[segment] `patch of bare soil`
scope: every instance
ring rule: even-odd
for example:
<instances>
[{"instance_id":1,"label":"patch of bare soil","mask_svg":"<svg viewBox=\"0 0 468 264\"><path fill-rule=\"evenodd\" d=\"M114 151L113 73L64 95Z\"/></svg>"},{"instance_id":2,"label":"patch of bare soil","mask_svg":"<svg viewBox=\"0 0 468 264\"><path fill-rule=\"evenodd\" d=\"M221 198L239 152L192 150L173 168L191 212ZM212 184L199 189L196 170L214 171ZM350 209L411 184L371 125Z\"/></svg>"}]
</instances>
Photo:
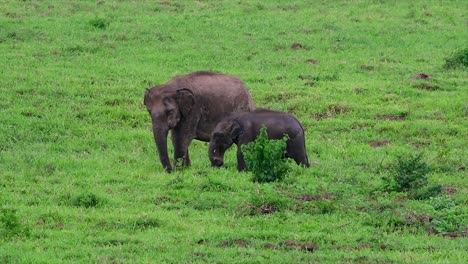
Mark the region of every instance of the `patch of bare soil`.
<instances>
[{"instance_id":1,"label":"patch of bare soil","mask_svg":"<svg viewBox=\"0 0 468 264\"><path fill-rule=\"evenodd\" d=\"M247 247L249 244L249 242L245 240L241 239L236 239L234 240L227 240L221 241L218 245L218 247L230 247L234 246L241 247Z\"/></svg>"},{"instance_id":2,"label":"patch of bare soil","mask_svg":"<svg viewBox=\"0 0 468 264\"><path fill-rule=\"evenodd\" d=\"M360 68L361 69L367 71L372 71L376 68L373 66L365 65L361 65Z\"/></svg>"},{"instance_id":3,"label":"patch of bare soil","mask_svg":"<svg viewBox=\"0 0 468 264\"><path fill-rule=\"evenodd\" d=\"M354 87L354 91L357 95L358 94L362 93L362 88L356 87L355 89Z\"/></svg>"},{"instance_id":4,"label":"patch of bare soil","mask_svg":"<svg viewBox=\"0 0 468 264\"><path fill-rule=\"evenodd\" d=\"M314 59L309 59L305 61L307 62L305 63L312 64L318 64L318 61Z\"/></svg>"},{"instance_id":5,"label":"patch of bare soil","mask_svg":"<svg viewBox=\"0 0 468 264\"><path fill-rule=\"evenodd\" d=\"M329 118L332 118L338 115L343 114L350 112L351 109L344 104L346 103L340 102L339 103L333 104L328 105L327 110L326 112L322 113L314 113L310 116L318 121Z\"/></svg>"},{"instance_id":6,"label":"patch of bare soil","mask_svg":"<svg viewBox=\"0 0 468 264\"><path fill-rule=\"evenodd\" d=\"M289 240L288 240L284 242L284 246L287 248L291 249L295 249L307 252L313 252L318 250L318 246L317 245L313 243L301 242Z\"/></svg>"},{"instance_id":7,"label":"patch of bare soil","mask_svg":"<svg viewBox=\"0 0 468 264\"><path fill-rule=\"evenodd\" d=\"M413 85L414 88L423 90L432 91L441 90L441 88L440 86L427 83L418 83Z\"/></svg>"},{"instance_id":8,"label":"patch of bare soil","mask_svg":"<svg viewBox=\"0 0 468 264\"><path fill-rule=\"evenodd\" d=\"M270 214L278 211L278 208L274 205L268 204L264 204L257 208L260 214Z\"/></svg>"},{"instance_id":9,"label":"patch of bare soil","mask_svg":"<svg viewBox=\"0 0 468 264\"><path fill-rule=\"evenodd\" d=\"M276 250L280 248L276 245L271 244L267 244L263 246L263 249L269 249Z\"/></svg>"},{"instance_id":10,"label":"patch of bare soil","mask_svg":"<svg viewBox=\"0 0 468 264\"><path fill-rule=\"evenodd\" d=\"M385 146L390 144L390 141L388 140L380 140L376 141L372 141L370 142L369 143L370 146L375 148Z\"/></svg>"},{"instance_id":11,"label":"patch of bare soil","mask_svg":"<svg viewBox=\"0 0 468 264\"><path fill-rule=\"evenodd\" d=\"M297 199L304 202L312 201L325 200L327 200L331 199L335 196L331 193L326 193L322 194L303 194Z\"/></svg>"},{"instance_id":12,"label":"patch of bare soil","mask_svg":"<svg viewBox=\"0 0 468 264\"><path fill-rule=\"evenodd\" d=\"M447 194L448 195L453 195L457 193L458 191L458 189L454 187L446 186L444 187L443 188L443 193Z\"/></svg>"},{"instance_id":13,"label":"patch of bare soil","mask_svg":"<svg viewBox=\"0 0 468 264\"><path fill-rule=\"evenodd\" d=\"M419 223L428 223L432 222L433 218L432 216L424 214L420 214L412 213L407 219L408 226L409 225L415 225Z\"/></svg>"},{"instance_id":14,"label":"patch of bare soil","mask_svg":"<svg viewBox=\"0 0 468 264\"><path fill-rule=\"evenodd\" d=\"M437 234L437 235L445 237L448 237L453 239L458 238L467 238L468 236L468 230L463 230L465 231L461 231L445 232L441 233Z\"/></svg>"},{"instance_id":15,"label":"patch of bare soil","mask_svg":"<svg viewBox=\"0 0 468 264\"><path fill-rule=\"evenodd\" d=\"M377 119L382 120L397 121L401 121L406 120L406 115L392 115L388 114L390 115L383 115L377 116Z\"/></svg>"},{"instance_id":16,"label":"patch of bare soil","mask_svg":"<svg viewBox=\"0 0 468 264\"><path fill-rule=\"evenodd\" d=\"M418 74L413 76L412 78L415 79L420 79L427 80L432 79L432 76L429 75L425 73L422 72Z\"/></svg>"},{"instance_id":17,"label":"patch of bare soil","mask_svg":"<svg viewBox=\"0 0 468 264\"><path fill-rule=\"evenodd\" d=\"M367 244L362 244L355 247L355 249L359 251L362 250L369 248L371 247Z\"/></svg>"},{"instance_id":18,"label":"patch of bare soil","mask_svg":"<svg viewBox=\"0 0 468 264\"><path fill-rule=\"evenodd\" d=\"M461 164L457 169L457 171L462 171L466 170L466 168L465 164Z\"/></svg>"},{"instance_id":19,"label":"patch of bare soil","mask_svg":"<svg viewBox=\"0 0 468 264\"><path fill-rule=\"evenodd\" d=\"M302 49L303 47L303 45L299 43L296 42L292 44L290 48L295 50Z\"/></svg>"},{"instance_id":20,"label":"patch of bare soil","mask_svg":"<svg viewBox=\"0 0 468 264\"><path fill-rule=\"evenodd\" d=\"M37 227L41 226L46 222L45 218L41 218L36 222L35 226Z\"/></svg>"},{"instance_id":21,"label":"patch of bare soil","mask_svg":"<svg viewBox=\"0 0 468 264\"><path fill-rule=\"evenodd\" d=\"M314 113L310 115L312 116L311 117L318 121L322 121L320 120L331 118L335 116L328 114L330 113Z\"/></svg>"}]
</instances>

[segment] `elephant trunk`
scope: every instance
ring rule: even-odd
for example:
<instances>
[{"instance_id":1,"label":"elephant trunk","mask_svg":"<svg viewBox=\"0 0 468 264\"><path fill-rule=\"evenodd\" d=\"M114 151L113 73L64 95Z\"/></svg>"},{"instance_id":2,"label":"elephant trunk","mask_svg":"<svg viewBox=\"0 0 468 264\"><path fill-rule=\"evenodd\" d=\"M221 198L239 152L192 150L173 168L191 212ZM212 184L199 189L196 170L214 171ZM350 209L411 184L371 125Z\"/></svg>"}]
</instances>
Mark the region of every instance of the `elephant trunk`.
<instances>
[{"instance_id":1,"label":"elephant trunk","mask_svg":"<svg viewBox=\"0 0 468 264\"><path fill-rule=\"evenodd\" d=\"M209 158L213 167L219 167L223 166L224 163L223 158L223 153L216 153L215 143L210 142L209 147Z\"/></svg>"},{"instance_id":2,"label":"elephant trunk","mask_svg":"<svg viewBox=\"0 0 468 264\"><path fill-rule=\"evenodd\" d=\"M172 171L172 167L169 158L167 148L167 137L169 129L165 127L157 127L153 126L153 133L159 156L162 165L167 172L171 172Z\"/></svg>"}]
</instances>

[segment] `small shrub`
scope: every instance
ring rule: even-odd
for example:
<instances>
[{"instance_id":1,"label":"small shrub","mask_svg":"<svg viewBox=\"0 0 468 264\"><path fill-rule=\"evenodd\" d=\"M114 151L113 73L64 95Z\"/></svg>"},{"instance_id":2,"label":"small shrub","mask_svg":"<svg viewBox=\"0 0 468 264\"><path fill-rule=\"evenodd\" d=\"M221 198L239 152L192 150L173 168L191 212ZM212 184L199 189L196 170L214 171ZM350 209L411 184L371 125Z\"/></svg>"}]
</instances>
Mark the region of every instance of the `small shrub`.
<instances>
[{"instance_id":1,"label":"small shrub","mask_svg":"<svg viewBox=\"0 0 468 264\"><path fill-rule=\"evenodd\" d=\"M270 182L283 180L289 169L288 161L285 158L286 141L289 139L286 136L279 140L269 140L267 133L266 128L262 127L259 135L254 142L242 146L242 150L247 168L253 172L253 181L258 182Z\"/></svg>"},{"instance_id":2,"label":"small shrub","mask_svg":"<svg viewBox=\"0 0 468 264\"><path fill-rule=\"evenodd\" d=\"M440 197L430 198L429 203L435 210L435 215L434 219L431 224L433 228L436 233L450 232L463 231L468 225L468 208L463 204L459 205L454 202L450 197Z\"/></svg>"},{"instance_id":3,"label":"small shrub","mask_svg":"<svg viewBox=\"0 0 468 264\"><path fill-rule=\"evenodd\" d=\"M109 23L109 22L102 18L99 18L97 17L88 22L90 25L98 29L106 29L108 27Z\"/></svg>"},{"instance_id":4,"label":"small shrub","mask_svg":"<svg viewBox=\"0 0 468 264\"><path fill-rule=\"evenodd\" d=\"M137 219L133 221L130 223L131 227L131 229L136 230L144 230L152 228L160 227L161 223L162 222L158 219L148 216L142 216Z\"/></svg>"},{"instance_id":5,"label":"small shrub","mask_svg":"<svg viewBox=\"0 0 468 264\"><path fill-rule=\"evenodd\" d=\"M90 208L92 207L96 207L101 204L103 203L102 199L100 198L96 195L92 193L83 193L71 198L70 202L73 206Z\"/></svg>"},{"instance_id":6,"label":"small shrub","mask_svg":"<svg viewBox=\"0 0 468 264\"><path fill-rule=\"evenodd\" d=\"M449 58L446 58L444 66L444 68L449 69L451 69L461 67L468 67L468 48L467 48L456 51L457 52L453 53Z\"/></svg>"},{"instance_id":7,"label":"small shrub","mask_svg":"<svg viewBox=\"0 0 468 264\"><path fill-rule=\"evenodd\" d=\"M398 157L397 163L392 168L391 176L384 178L385 185L384 189L388 191L407 192L410 198L417 199L425 199L436 196L443 190L440 185L428 186L427 174L431 172L431 170L427 163L423 162L423 154L421 153L416 155L407 157Z\"/></svg>"},{"instance_id":8,"label":"small shrub","mask_svg":"<svg viewBox=\"0 0 468 264\"><path fill-rule=\"evenodd\" d=\"M19 236L29 236L30 232L29 228L27 227L23 227L23 226L14 209L1 209L0 212L0 238L4 238L8 239L12 237Z\"/></svg>"}]
</instances>

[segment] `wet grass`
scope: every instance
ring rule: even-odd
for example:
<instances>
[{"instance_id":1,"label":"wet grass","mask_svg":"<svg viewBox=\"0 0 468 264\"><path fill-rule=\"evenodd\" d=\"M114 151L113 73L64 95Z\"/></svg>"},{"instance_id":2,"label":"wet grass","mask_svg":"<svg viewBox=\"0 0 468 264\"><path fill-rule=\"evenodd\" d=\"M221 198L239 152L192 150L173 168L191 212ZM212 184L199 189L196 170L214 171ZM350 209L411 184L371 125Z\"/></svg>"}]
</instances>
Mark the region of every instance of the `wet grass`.
<instances>
[{"instance_id":1,"label":"wet grass","mask_svg":"<svg viewBox=\"0 0 468 264\"><path fill-rule=\"evenodd\" d=\"M468 105L467 72L463 62L467 36L465 19L468 6L464 1L443 2L431 1L394 2L386 1L298 1L207 1L111 2L6 1L0 6L0 263L52 263L75 262L117 263L258 262L281 263L460 263L467 258L467 218L466 145ZM144 89L167 81L175 75L188 73L197 70L211 70L237 75L247 84L258 106L294 113L306 128L306 143L312 167L308 169L297 167L281 182L266 184L252 183L250 174L236 172L235 150L227 153L225 169L209 168L206 143L194 141L191 146L192 167L167 175L159 164L152 137L150 120L142 104ZM416 200L405 192L385 190L383 178L391 176L401 157L413 157L424 152L422 161L432 170L424 176L428 186L441 186L434 196Z\"/></svg>"}]
</instances>

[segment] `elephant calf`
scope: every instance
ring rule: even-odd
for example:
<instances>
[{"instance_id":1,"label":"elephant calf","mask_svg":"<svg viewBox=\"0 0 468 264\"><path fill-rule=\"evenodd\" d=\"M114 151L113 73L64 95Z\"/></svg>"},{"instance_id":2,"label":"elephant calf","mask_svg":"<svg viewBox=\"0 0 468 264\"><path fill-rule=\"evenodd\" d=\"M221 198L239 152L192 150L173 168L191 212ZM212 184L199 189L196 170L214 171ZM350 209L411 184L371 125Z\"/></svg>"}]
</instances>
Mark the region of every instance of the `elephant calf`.
<instances>
[{"instance_id":1,"label":"elephant calf","mask_svg":"<svg viewBox=\"0 0 468 264\"><path fill-rule=\"evenodd\" d=\"M224 162L224 153L233 144L237 144L237 166L239 171L246 170L245 162L241 150L241 146L255 140L259 133L262 126L266 127L269 139L281 139L286 134L289 138L287 141L286 156L295 160L296 163L309 168L309 163L306 151L304 129L298 120L293 116L287 113L268 110L255 110L255 111L244 113L235 113L221 120L216 126L212 134L209 146L209 156L212 166L221 167Z\"/></svg>"},{"instance_id":2,"label":"elephant calf","mask_svg":"<svg viewBox=\"0 0 468 264\"><path fill-rule=\"evenodd\" d=\"M232 113L250 111L255 109L254 103L250 94L241 80L234 76L210 72L195 72L190 74L175 77L167 83L147 90L144 96L144 103L151 117L152 121L154 138L161 163L167 172L172 171L172 166L169 160L167 148L167 132L171 130L175 161L182 160L184 165L190 165L188 147L193 139L208 142L215 126L224 117Z\"/></svg>"}]
</instances>

